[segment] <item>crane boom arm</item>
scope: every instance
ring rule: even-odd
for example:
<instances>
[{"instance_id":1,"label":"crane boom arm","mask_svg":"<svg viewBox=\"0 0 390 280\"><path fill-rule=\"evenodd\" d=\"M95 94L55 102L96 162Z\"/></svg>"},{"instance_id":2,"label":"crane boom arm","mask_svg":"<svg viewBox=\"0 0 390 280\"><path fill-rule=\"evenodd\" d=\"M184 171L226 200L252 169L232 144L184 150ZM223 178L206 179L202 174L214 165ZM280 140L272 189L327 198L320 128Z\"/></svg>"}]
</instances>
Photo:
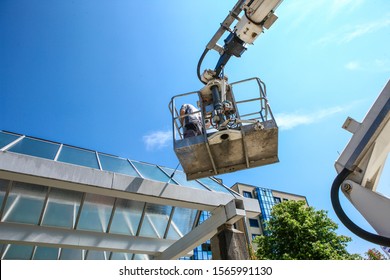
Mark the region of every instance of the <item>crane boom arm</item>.
<instances>
[{"instance_id":1,"label":"crane boom arm","mask_svg":"<svg viewBox=\"0 0 390 280\"><path fill-rule=\"evenodd\" d=\"M198 78L204 83L206 83L202 78L200 72L200 68L203 60L209 50L215 50L221 55L214 69L212 74L214 78L218 77L229 60L232 56L239 57L244 53L247 44L252 44L259 36L263 31L264 28L269 29L278 17L274 13L275 10L283 0L239 0L227 16L217 31L207 45L199 61L197 69ZM224 40L224 46L221 46L217 43L226 32L230 33ZM234 28L232 30L230 27L235 21L237 22ZM243 13L241 17L239 15Z\"/></svg>"}]
</instances>

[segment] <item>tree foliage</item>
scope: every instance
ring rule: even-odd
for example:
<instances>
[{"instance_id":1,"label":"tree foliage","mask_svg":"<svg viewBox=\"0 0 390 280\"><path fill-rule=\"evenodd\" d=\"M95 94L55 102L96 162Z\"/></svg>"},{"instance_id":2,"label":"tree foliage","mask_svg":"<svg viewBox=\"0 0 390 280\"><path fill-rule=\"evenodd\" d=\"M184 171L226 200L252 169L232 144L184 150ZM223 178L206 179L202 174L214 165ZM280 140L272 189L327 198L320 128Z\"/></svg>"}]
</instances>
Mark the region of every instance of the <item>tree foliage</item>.
<instances>
[{"instance_id":1,"label":"tree foliage","mask_svg":"<svg viewBox=\"0 0 390 280\"><path fill-rule=\"evenodd\" d=\"M365 254L367 260L387 260L387 257L379 251L377 249L373 248L374 249L369 249Z\"/></svg>"},{"instance_id":2,"label":"tree foliage","mask_svg":"<svg viewBox=\"0 0 390 280\"><path fill-rule=\"evenodd\" d=\"M349 254L346 249L347 243L353 240L349 237L343 236L338 236L335 231L339 227L327 215L326 211L317 211L312 207L307 207L304 201L287 201L273 206L270 219L266 224L266 235L256 237L254 242L258 247L256 253L257 259L290 260L325 260L356 259L358 256Z\"/></svg>"}]
</instances>

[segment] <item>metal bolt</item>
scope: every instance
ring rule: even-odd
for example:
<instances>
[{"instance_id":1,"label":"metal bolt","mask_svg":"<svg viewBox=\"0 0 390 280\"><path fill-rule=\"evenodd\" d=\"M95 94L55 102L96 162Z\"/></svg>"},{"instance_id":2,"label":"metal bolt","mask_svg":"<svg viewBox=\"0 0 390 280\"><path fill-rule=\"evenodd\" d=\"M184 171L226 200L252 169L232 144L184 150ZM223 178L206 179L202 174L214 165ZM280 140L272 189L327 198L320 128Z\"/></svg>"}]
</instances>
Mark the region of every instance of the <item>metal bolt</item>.
<instances>
[{"instance_id":1,"label":"metal bolt","mask_svg":"<svg viewBox=\"0 0 390 280\"><path fill-rule=\"evenodd\" d=\"M347 193L350 193L352 190L352 186L349 184L345 184L342 186L342 190Z\"/></svg>"}]
</instances>

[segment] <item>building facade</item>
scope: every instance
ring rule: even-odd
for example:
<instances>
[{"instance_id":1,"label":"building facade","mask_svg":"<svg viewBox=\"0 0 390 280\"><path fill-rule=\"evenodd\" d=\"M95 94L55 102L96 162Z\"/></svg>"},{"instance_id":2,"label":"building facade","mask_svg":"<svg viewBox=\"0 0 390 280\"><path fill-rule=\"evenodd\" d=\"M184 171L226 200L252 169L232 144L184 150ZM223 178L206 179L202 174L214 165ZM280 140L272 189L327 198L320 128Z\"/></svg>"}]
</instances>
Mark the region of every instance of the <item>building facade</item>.
<instances>
[{"instance_id":1,"label":"building facade","mask_svg":"<svg viewBox=\"0 0 390 280\"><path fill-rule=\"evenodd\" d=\"M236 223L236 228L244 232L247 236L247 241L251 244L253 239L260 235L266 235L265 223L270 219L272 207L284 201L294 200L295 201L304 201L308 205L306 197L301 195L284 192L275 190L242 183L236 183L230 188L247 198L252 198L256 199L259 205L261 212L258 216L250 218L245 218Z\"/></svg>"}]
</instances>

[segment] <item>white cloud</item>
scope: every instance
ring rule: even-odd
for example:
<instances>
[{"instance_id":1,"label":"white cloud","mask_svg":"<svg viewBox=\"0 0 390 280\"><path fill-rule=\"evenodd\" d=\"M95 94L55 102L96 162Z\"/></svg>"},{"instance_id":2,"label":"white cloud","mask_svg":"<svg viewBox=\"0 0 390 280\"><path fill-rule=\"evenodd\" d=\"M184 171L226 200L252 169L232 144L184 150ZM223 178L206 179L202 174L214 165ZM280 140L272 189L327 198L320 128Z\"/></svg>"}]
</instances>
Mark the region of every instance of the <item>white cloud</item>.
<instances>
[{"instance_id":1,"label":"white cloud","mask_svg":"<svg viewBox=\"0 0 390 280\"><path fill-rule=\"evenodd\" d=\"M172 131L157 131L144 136L143 135L143 140L147 150L161 149L162 148L168 146L170 142L172 139Z\"/></svg>"},{"instance_id":2,"label":"white cloud","mask_svg":"<svg viewBox=\"0 0 390 280\"><path fill-rule=\"evenodd\" d=\"M316 45L323 45L336 43L340 44L344 44L363 36L377 31L381 29L386 28L390 26L390 19L387 14L387 17L370 22L362 24L358 24L353 26L346 26L342 27L338 30L332 30L332 32L325 35L314 43Z\"/></svg>"},{"instance_id":3,"label":"white cloud","mask_svg":"<svg viewBox=\"0 0 390 280\"><path fill-rule=\"evenodd\" d=\"M349 70L357 70L361 69L361 66L359 62L357 61L352 61L348 62L345 66L345 68L347 68Z\"/></svg>"},{"instance_id":4,"label":"white cloud","mask_svg":"<svg viewBox=\"0 0 390 280\"><path fill-rule=\"evenodd\" d=\"M296 113L285 113L275 114L275 118L279 128L282 130L289 130L301 125L307 125L319 122L326 118L331 116L337 113L344 111L344 109L340 107L331 107L333 108L324 109L311 113L304 114Z\"/></svg>"},{"instance_id":5,"label":"white cloud","mask_svg":"<svg viewBox=\"0 0 390 280\"><path fill-rule=\"evenodd\" d=\"M363 36L363 35L371 33L383 28L390 26L390 20L388 17L381 19L371 22L358 25L355 26L350 30L344 33L340 40L341 43L347 43L351 41L356 38Z\"/></svg>"},{"instance_id":6,"label":"white cloud","mask_svg":"<svg viewBox=\"0 0 390 280\"><path fill-rule=\"evenodd\" d=\"M313 16L325 11L326 18L322 18L322 20L332 20L335 18L340 16L340 14L344 14L353 11L364 3L365 0L317 0L313 1L301 0L294 0L283 3L283 7L285 7L286 12L284 16L289 18L290 28L297 28L304 24L304 21Z\"/></svg>"},{"instance_id":7,"label":"white cloud","mask_svg":"<svg viewBox=\"0 0 390 280\"><path fill-rule=\"evenodd\" d=\"M376 59L372 61L363 61L365 62L358 61L351 61L345 64L345 68L352 71L356 71L377 72L389 72L390 70L390 60L388 59Z\"/></svg>"},{"instance_id":8,"label":"white cloud","mask_svg":"<svg viewBox=\"0 0 390 280\"><path fill-rule=\"evenodd\" d=\"M347 10L351 11L355 9L361 5L364 1L362 0L333 0L330 5L331 13L332 16L334 16L339 13L344 12Z\"/></svg>"},{"instance_id":9,"label":"white cloud","mask_svg":"<svg viewBox=\"0 0 390 280\"><path fill-rule=\"evenodd\" d=\"M326 5L326 0L306 1L308 0L297 0L289 2L291 1L282 4L286 6L287 14L284 16L289 17L290 17L290 28L296 28L300 26L306 19L309 16L313 14L315 10L320 9L322 8L325 3Z\"/></svg>"}]
</instances>

